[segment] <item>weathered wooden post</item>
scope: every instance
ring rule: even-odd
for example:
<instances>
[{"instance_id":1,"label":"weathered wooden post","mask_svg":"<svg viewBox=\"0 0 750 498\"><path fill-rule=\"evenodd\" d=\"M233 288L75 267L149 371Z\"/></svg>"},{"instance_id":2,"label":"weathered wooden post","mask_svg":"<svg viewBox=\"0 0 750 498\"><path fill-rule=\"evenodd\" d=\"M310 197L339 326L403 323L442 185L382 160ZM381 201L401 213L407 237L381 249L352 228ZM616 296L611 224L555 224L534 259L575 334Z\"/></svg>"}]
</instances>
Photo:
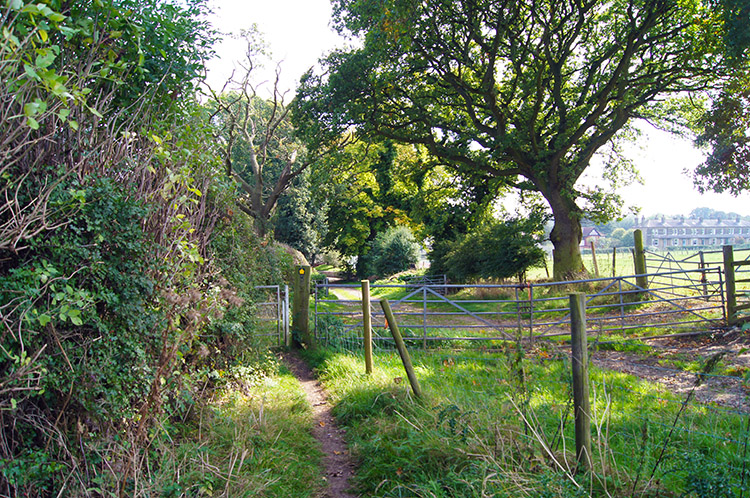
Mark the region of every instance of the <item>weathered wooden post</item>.
<instances>
[{"instance_id":1,"label":"weathered wooden post","mask_svg":"<svg viewBox=\"0 0 750 498\"><path fill-rule=\"evenodd\" d=\"M596 278L597 277L601 276L600 275L598 264L598 262L596 256L595 244L593 240L590 240L590 245L593 263Z\"/></svg>"},{"instance_id":2,"label":"weathered wooden post","mask_svg":"<svg viewBox=\"0 0 750 498\"><path fill-rule=\"evenodd\" d=\"M571 340L575 430L575 442L576 448L577 470L591 471L591 442L589 384L585 305L586 293L571 293L569 297L571 317Z\"/></svg>"},{"instance_id":3,"label":"weathered wooden post","mask_svg":"<svg viewBox=\"0 0 750 498\"><path fill-rule=\"evenodd\" d=\"M738 322L736 294L735 276L733 254L733 247L730 245L723 245L723 259L725 278L726 302L727 325L732 326L736 325Z\"/></svg>"},{"instance_id":4,"label":"weathered wooden post","mask_svg":"<svg viewBox=\"0 0 750 498\"><path fill-rule=\"evenodd\" d=\"M612 258L612 277L615 278L616 276L616 261L617 247L613 247Z\"/></svg>"},{"instance_id":5,"label":"weathered wooden post","mask_svg":"<svg viewBox=\"0 0 750 498\"><path fill-rule=\"evenodd\" d=\"M310 266L301 265L296 267L292 282L293 288L292 327L292 331L294 346L299 347L303 344L308 346L312 346L313 342L309 327L309 309L310 287L310 278L311 270Z\"/></svg>"},{"instance_id":6,"label":"weathered wooden post","mask_svg":"<svg viewBox=\"0 0 750 498\"><path fill-rule=\"evenodd\" d=\"M387 298L381 298L380 303L385 315L387 322L403 364L413 391L417 398L422 398L422 393L421 388L419 384L409 355L389 303Z\"/></svg>"},{"instance_id":7,"label":"weathered wooden post","mask_svg":"<svg viewBox=\"0 0 750 498\"><path fill-rule=\"evenodd\" d=\"M370 299L370 293L369 280L361 280L362 292L363 324L364 356L365 356L365 368L366 374L371 374L373 369L372 348L372 335Z\"/></svg>"},{"instance_id":8,"label":"weathered wooden post","mask_svg":"<svg viewBox=\"0 0 750 498\"><path fill-rule=\"evenodd\" d=\"M643 235L642 230L636 229L634 232L635 250L634 255L634 267L636 275L636 285L642 289L646 289L648 286L648 280L646 268L645 254L643 240Z\"/></svg>"},{"instance_id":9,"label":"weathered wooden post","mask_svg":"<svg viewBox=\"0 0 750 498\"><path fill-rule=\"evenodd\" d=\"M701 280L703 288L703 294L706 301L709 301L707 282L707 278L705 270L706 267L704 253L703 251L699 251L699 261L700 259L699 267L701 270Z\"/></svg>"}]
</instances>

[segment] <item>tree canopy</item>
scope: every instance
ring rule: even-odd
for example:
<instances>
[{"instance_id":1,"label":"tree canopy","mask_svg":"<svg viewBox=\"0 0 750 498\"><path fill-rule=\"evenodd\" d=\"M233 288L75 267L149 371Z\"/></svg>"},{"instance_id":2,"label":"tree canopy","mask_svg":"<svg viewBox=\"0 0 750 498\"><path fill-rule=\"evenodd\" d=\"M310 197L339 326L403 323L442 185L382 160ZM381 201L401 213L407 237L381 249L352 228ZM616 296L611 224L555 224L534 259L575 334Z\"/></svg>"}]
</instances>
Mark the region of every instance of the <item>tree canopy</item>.
<instances>
[{"instance_id":1,"label":"tree canopy","mask_svg":"<svg viewBox=\"0 0 750 498\"><path fill-rule=\"evenodd\" d=\"M472 183L494 182L544 195L556 221L550 237L554 247L555 277L567 277L584 270L578 246L581 236L580 220L589 208L608 210L614 198L602 189L587 192L576 184L598 150L615 142L631 120L640 118L668 128L684 124L681 97L717 86L728 74L723 51L718 49L724 22L721 12L707 2L666 0L554 1L429 0L422 2L387 0L376 2L336 0L334 11L338 29L361 38L361 47L332 53L324 60L324 75L307 74L298 93L297 119L303 130L323 141L355 126L360 133L423 146ZM623 163L609 163L609 175L614 179Z\"/></svg>"}]
</instances>

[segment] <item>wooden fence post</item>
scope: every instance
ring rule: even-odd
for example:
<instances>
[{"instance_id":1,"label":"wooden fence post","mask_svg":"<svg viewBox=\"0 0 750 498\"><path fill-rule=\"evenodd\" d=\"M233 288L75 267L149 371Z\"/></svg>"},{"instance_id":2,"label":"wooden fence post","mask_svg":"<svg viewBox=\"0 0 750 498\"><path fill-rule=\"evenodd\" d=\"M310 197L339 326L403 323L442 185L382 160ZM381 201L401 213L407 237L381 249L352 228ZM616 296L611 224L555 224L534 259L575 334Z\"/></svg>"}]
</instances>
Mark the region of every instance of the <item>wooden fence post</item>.
<instances>
[{"instance_id":1,"label":"wooden fence post","mask_svg":"<svg viewBox=\"0 0 750 498\"><path fill-rule=\"evenodd\" d=\"M636 283L639 288L646 289L648 286L648 281L645 258L645 254L643 240L643 234L641 229L635 229L634 234L635 249L634 256L634 268L636 275Z\"/></svg>"},{"instance_id":2,"label":"wooden fence post","mask_svg":"<svg viewBox=\"0 0 750 498\"><path fill-rule=\"evenodd\" d=\"M372 346L372 332L371 319L370 296L370 284L369 280L361 280L362 292L363 324L364 354L365 358L365 368L366 374L371 374L373 369Z\"/></svg>"},{"instance_id":3,"label":"wooden fence post","mask_svg":"<svg viewBox=\"0 0 750 498\"><path fill-rule=\"evenodd\" d=\"M617 247L613 247L612 260L612 277L615 278L616 276L616 259Z\"/></svg>"},{"instance_id":4,"label":"wooden fence post","mask_svg":"<svg viewBox=\"0 0 750 498\"><path fill-rule=\"evenodd\" d=\"M730 245L723 245L723 259L725 278L726 302L727 324L729 326L735 326L738 322L736 294L735 276L733 254L733 247Z\"/></svg>"},{"instance_id":5,"label":"wooden fence post","mask_svg":"<svg viewBox=\"0 0 750 498\"><path fill-rule=\"evenodd\" d=\"M293 290L292 329L294 341L294 345L298 347L305 343L308 346L313 346L313 342L309 328L309 309L310 287L310 276L311 270L310 266L301 265L296 267L293 279Z\"/></svg>"},{"instance_id":6,"label":"wooden fence post","mask_svg":"<svg viewBox=\"0 0 750 498\"><path fill-rule=\"evenodd\" d=\"M706 301L709 301L707 282L707 278L705 270L706 267L704 253L703 251L699 251L699 261L700 259L699 267L701 270L701 280L703 288L703 294Z\"/></svg>"},{"instance_id":7,"label":"wooden fence post","mask_svg":"<svg viewBox=\"0 0 750 498\"><path fill-rule=\"evenodd\" d=\"M591 242L590 240L590 245L593 263L596 278L597 277L601 276L600 275L598 264L598 262L596 256L595 244L593 240Z\"/></svg>"},{"instance_id":8,"label":"wooden fence post","mask_svg":"<svg viewBox=\"0 0 750 498\"><path fill-rule=\"evenodd\" d=\"M389 328L393 337L413 391L417 398L422 398L422 393L421 388L418 382L411 360L400 332L393 313L387 298L382 298L380 302L388 323Z\"/></svg>"},{"instance_id":9,"label":"wooden fence post","mask_svg":"<svg viewBox=\"0 0 750 498\"><path fill-rule=\"evenodd\" d=\"M591 442L589 384L585 305L586 293L571 293L569 297L571 317L571 338L575 431L577 470L591 471Z\"/></svg>"}]
</instances>

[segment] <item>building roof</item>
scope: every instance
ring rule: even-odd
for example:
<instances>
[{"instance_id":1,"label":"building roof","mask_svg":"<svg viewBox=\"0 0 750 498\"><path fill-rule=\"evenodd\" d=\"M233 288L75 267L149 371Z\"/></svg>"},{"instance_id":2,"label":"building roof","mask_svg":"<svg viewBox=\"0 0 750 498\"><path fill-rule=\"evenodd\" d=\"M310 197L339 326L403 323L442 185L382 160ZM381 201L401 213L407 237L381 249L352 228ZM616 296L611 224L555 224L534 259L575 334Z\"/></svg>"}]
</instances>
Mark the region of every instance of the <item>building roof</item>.
<instances>
[{"instance_id":1,"label":"building roof","mask_svg":"<svg viewBox=\"0 0 750 498\"><path fill-rule=\"evenodd\" d=\"M596 227L591 226L593 227L582 227L582 238L587 238L592 236L599 237L603 235L596 229Z\"/></svg>"}]
</instances>

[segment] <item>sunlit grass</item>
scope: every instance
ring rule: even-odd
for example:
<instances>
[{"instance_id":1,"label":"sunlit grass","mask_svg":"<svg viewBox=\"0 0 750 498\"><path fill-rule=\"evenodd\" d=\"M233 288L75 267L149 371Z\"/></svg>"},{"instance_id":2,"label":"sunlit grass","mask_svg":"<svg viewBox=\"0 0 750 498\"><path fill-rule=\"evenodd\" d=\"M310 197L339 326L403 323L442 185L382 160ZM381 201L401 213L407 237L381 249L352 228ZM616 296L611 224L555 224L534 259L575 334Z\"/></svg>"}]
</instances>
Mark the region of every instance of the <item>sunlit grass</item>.
<instances>
[{"instance_id":1,"label":"sunlit grass","mask_svg":"<svg viewBox=\"0 0 750 498\"><path fill-rule=\"evenodd\" d=\"M279 367L269 374L254 374L250 377L238 376L219 391L211 403L186 422L168 443L175 446L162 465L161 475L164 482L162 496L220 496L243 497L314 497L324 484L321 474L319 445L311 434L312 418L311 409L297 380L285 367Z\"/></svg>"},{"instance_id":2,"label":"sunlit grass","mask_svg":"<svg viewBox=\"0 0 750 498\"><path fill-rule=\"evenodd\" d=\"M673 395L658 386L621 373L591 368L591 380L595 473L574 477L573 429L569 362L541 350L522 354L508 346L500 353L461 351L411 352L424 395L421 401L412 397L398 354L388 352L376 354L374 374L365 376L363 360L348 353L319 353L312 359L331 394L337 416L348 428L350 441L361 466L358 475L359 490L366 496L574 496L580 487L595 496L629 496L635 483L638 497L690 493L693 483L723 479L737 490L739 470L727 478L721 468L741 468L741 443L747 436L745 416L691 402L681 413L684 396ZM664 454L652 478L651 473L663 449ZM669 435L676 418L676 429Z\"/></svg>"}]
</instances>

